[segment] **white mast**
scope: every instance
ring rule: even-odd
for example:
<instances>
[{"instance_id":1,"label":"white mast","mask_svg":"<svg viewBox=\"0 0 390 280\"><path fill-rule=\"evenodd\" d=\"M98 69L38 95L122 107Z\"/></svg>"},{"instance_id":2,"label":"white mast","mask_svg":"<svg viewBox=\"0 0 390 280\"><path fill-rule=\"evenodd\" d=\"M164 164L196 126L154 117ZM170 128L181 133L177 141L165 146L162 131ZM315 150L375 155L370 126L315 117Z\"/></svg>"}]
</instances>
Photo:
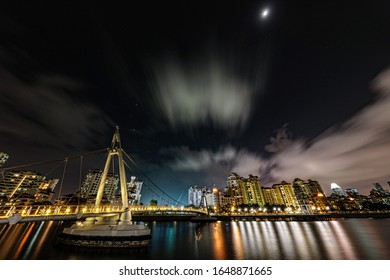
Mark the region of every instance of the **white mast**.
<instances>
[{"instance_id":1,"label":"white mast","mask_svg":"<svg viewBox=\"0 0 390 280\"><path fill-rule=\"evenodd\" d=\"M119 130L119 126L116 126L116 130L113 136L111 148L109 149L107 158L103 173L100 181L96 198L95 204L95 208L99 208L104 192L104 188L107 176L108 171L110 166L112 156L117 155L118 157L119 174L120 182L121 193L122 203L122 209L124 212L121 217L121 221L131 221L131 214L128 208L128 195L126 183L126 175L123 160L123 153L121 145Z\"/></svg>"}]
</instances>

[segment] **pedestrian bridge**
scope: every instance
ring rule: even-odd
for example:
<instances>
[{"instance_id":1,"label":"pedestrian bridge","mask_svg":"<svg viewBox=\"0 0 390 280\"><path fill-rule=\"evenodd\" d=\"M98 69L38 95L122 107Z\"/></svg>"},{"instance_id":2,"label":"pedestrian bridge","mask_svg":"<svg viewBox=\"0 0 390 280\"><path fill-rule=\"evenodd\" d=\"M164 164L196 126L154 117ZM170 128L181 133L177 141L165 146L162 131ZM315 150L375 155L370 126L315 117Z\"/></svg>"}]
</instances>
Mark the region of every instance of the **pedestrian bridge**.
<instances>
[{"instance_id":1,"label":"pedestrian bridge","mask_svg":"<svg viewBox=\"0 0 390 280\"><path fill-rule=\"evenodd\" d=\"M101 205L98 207L91 205L60 205L62 206L54 205L41 205L37 206L11 207L0 209L0 224L6 224L4 223L14 224L22 222L42 221L59 220L75 220L90 217L105 216L119 214L123 212L122 206L105 205ZM198 214L205 215L207 214L207 210L203 208L158 206L129 206L130 211L135 214L141 214L145 215L152 214L169 215L173 214L178 215L183 215Z\"/></svg>"}]
</instances>

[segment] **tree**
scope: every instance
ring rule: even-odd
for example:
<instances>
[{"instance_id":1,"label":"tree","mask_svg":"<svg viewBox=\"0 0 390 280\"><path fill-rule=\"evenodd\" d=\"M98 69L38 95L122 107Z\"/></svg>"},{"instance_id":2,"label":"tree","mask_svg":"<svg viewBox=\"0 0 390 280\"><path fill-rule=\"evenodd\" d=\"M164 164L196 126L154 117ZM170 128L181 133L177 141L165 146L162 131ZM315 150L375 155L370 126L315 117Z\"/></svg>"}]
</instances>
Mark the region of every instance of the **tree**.
<instances>
[{"instance_id":1,"label":"tree","mask_svg":"<svg viewBox=\"0 0 390 280\"><path fill-rule=\"evenodd\" d=\"M152 201L151 199L149 203L150 205L151 206L157 206L158 205L158 201L154 199L152 199Z\"/></svg>"}]
</instances>

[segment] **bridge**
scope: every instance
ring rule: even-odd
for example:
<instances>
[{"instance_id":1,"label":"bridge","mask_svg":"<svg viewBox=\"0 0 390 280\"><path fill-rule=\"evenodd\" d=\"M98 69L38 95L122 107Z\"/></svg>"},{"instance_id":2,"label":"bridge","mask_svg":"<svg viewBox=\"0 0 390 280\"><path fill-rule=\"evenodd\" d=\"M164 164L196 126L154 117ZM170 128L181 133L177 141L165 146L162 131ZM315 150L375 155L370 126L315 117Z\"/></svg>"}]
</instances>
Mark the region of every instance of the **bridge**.
<instances>
[{"instance_id":1,"label":"bridge","mask_svg":"<svg viewBox=\"0 0 390 280\"><path fill-rule=\"evenodd\" d=\"M131 171L133 171L125 161L124 156L137 168L140 169L130 156L122 149L119 131L119 127L117 127L112 139L111 148L105 149L108 153L102 175L100 179L94 204L90 204L64 205L60 203L52 205L7 205L0 208L0 224L8 223L13 224L24 222L38 221L59 220L81 220L85 218L101 216L118 215L118 220L128 222L132 222L132 213L146 215L150 214L171 215L207 215L207 208L194 208L186 207L181 203L173 198L154 183L145 173L141 172L152 184L156 190L152 190L151 186L145 186L155 194L158 189L165 197L170 199L169 204L174 205L182 204L184 206L147 206L129 205L129 202L125 166ZM103 204L102 199L110 166L114 164L114 156L117 156L117 165L119 172L119 181L121 197L121 204ZM61 192L67 162L70 157L64 159L65 164L59 192ZM81 175L82 160L85 155L71 157L76 158L80 157L80 179ZM13 196L22 183L18 183L10 195ZM29 167L39 164L29 164L20 167ZM16 169L14 168L5 168L1 171Z\"/></svg>"},{"instance_id":2,"label":"bridge","mask_svg":"<svg viewBox=\"0 0 390 280\"><path fill-rule=\"evenodd\" d=\"M72 205L60 206L56 205L46 206L36 206L10 207L7 209L2 209L2 213L0 213L0 224L7 224L5 223L13 224L23 222L59 220L79 220L90 217L117 215L121 215L123 211L121 206L113 206L108 204L106 205L102 205L98 207L85 205ZM155 215L192 215L196 214L205 215L207 214L207 210L203 208L185 207L153 206L130 206L129 209L133 214L146 215L154 214Z\"/></svg>"}]
</instances>

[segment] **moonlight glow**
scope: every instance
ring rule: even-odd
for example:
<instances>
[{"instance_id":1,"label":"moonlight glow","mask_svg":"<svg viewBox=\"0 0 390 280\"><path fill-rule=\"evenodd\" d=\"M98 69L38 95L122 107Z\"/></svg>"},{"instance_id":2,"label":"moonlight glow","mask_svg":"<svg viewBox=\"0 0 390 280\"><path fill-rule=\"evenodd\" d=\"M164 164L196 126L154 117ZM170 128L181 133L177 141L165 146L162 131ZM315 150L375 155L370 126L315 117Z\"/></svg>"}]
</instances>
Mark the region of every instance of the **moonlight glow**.
<instances>
[{"instance_id":1,"label":"moonlight glow","mask_svg":"<svg viewBox=\"0 0 390 280\"><path fill-rule=\"evenodd\" d=\"M261 13L261 18L264 19L268 17L270 12L268 8L266 8L262 10Z\"/></svg>"}]
</instances>

